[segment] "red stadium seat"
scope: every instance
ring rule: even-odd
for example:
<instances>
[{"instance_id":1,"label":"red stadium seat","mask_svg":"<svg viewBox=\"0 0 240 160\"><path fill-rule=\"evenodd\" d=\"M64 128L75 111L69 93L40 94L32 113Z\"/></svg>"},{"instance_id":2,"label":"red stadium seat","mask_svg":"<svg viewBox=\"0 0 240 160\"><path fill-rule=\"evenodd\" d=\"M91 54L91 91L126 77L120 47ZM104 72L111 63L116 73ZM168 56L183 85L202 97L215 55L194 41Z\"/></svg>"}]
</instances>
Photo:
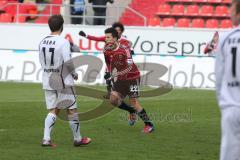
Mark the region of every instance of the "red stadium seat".
<instances>
[{"instance_id":1,"label":"red stadium seat","mask_svg":"<svg viewBox=\"0 0 240 160\"><path fill-rule=\"evenodd\" d=\"M199 13L199 9L198 5L188 5L187 10L187 11L186 15L197 16Z\"/></svg>"},{"instance_id":2,"label":"red stadium seat","mask_svg":"<svg viewBox=\"0 0 240 160\"><path fill-rule=\"evenodd\" d=\"M26 17L24 16L19 16L15 15L14 18L13 22L21 23L25 23L26 21Z\"/></svg>"},{"instance_id":3,"label":"red stadium seat","mask_svg":"<svg viewBox=\"0 0 240 160\"><path fill-rule=\"evenodd\" d=\"M54 4L62 4L62 0L52 0L51 3Z\"/></svg>"},{"instance_id":4,"label":"red stadium seat","mask_svg":"<svg viewBox=\"0 0 240 160\"><path fill-rule=\"evenodd\" d=\"M18 12L21 14L27 14L27 5L22 4L17 6L16 4L9 4L11 5L7 5L5 9L4 8L5 11L13 16L17 14L17 10L18 8Z\"/></svg>"},{"instance_id":5,"label":"red stadium seat","mask_svg":"<svg viewBox=\"0 0 240 160\"><path fill-rule=\"evenodd\" d=\"M176 20L173 18L164 18L162 24L163 27L171 27L175 26L175 24Z\"/></svg>"},{"instance_id":6,"label":"red stadium seat","mask_svg":"<svg viewBox=\"0 0 240 160\"><path fill-rule=\"evenodd\" d=\"M206 2L211 3L215 3L216 4L217 3L221 4L222 0L209 0Z\"/></svg>"},{"instance_id":7,"label":"red stadium seat","mask_svg":"<svg viewBox=\"0 0 240 160\"><path fill-rule=\"evenodd\" d=\"M181 0L165 0L165 2L176 2L177 3L183 1Z\"/></svg>"},{"instance_id":8,"label":"red stadium seat","mask_svg":"<svg viewBox=\"0 0 240 160\"><path fill-rule=\"evenodd\" d=\"M0 14L0 22L3 23L11 23L12 21L12 15L11 15L7 13L2 13L4 14Z\"/></svg>"},{"instance_id":9,"label":"red stadium seat","mask_svg":"<svg viewBox=\"0 0 240 160\"><path fill-rule=\"evenodd\" d=\"M48 22L48 18L50 17L45 16L44 17L40 17L37 19L36 19L35 23L39 23L42 24L40 23L47 24Z\"/></svg>"},{"instance_id":10,"label":"red stadium seat","mask_svg":"<svg viewBox=\"0 0 240 160\"><path fill-rule=\"evenodd\" d=\"M190 19L186 18L182 18L178 19L177 27L190 27Z\"/></svg>"},{"instance_id":11,"label":"red stadium seat","mask_svg":"<svg viewBox=\"0 0 240 160\"><path fill-rule=\"evenodd\" d=\"M217 6L215 11L215 15L218 16L228 16L229 14L228 7L224 6Z\"/></svg>"},{"instance_id":12,"label":"red stadium seat","mask_svg":"<svg viewBox=\"0 0 240 160\"><path fill-rule=\"evenodd\" d=\"M209 0L193 0L193 2L201 3L205 3Z\"/></svg>"},{"instance_id":13,"label":"red stadium seat","mask_svg":"<svg viewBox=\"0 0 240 160\"><path fill-rule=\"evenodd\" d=\"M192 27L195 28L204 28L205 24L204 25L204 20L200 18L195 18L197 19L193 19L192 22Z\"/></svg>"},{"instance_id":14,"label":"red stadium seat","mask_svg":"<svg viewBox=\"0 0 240 160\"><path fill-rule=\"evenodd\" d=\"M158 10L158 14L166 14L166 15L170 14L171 10L171 6L168 4L161 4L160 6L159 4Z\"/></svg>"},{"instance_id":15,"label":"red stadium seat","mask_svg":"<svg viewBox=\"0 0 240 160\"><path fill-rule=\"evenodd\" d=\"M228 19L224 19L226 20L222 20L221 23L221 28L232 28L233 26L232 25L232 21Z\"/></svg>"},{"instance_id":16,"label":"red stadium seat","mask_svg":"<svg viewBox=\"0 0 240 160\"><path fill-rule=\"evenodd\" d=\"M149 18L148 22L148 26L159 26L160 24L160 18L156 17L151 17L153 18Z\"/></svg>"},{"instance_id":17,"label":"red stadium seat","mask_svg":"<svg viewBox=\"0 0 240 160\"><path fill-rule=\"evenodd\" d=\"M231 3L231 0L222 0L222 3L229 4Z\"/></svg>"},{"instance_id":18,"label":"red stadium seat","mask_svg":"<svg viewBox=\"0 0 240 160\"><path fill-rule=\"evenodd\" d=\"M33 19L37 17L38 11L36 10L29 10L28 13L31 14L30 18Z\"/></svg>"},{"instance_id":19,"label":"red stadium seat","mask_svg":"<svg viewBox=\"0 0 240 160\"><path fill-rule=\"evenodd\" d=\"M214 19L208 19L206 22L206 28L218 28L219 27L218 24L218 20Z\"/></svg>"},{"instance_id":20,"label":"red stadium seat","mask_svg":"<svg viewBox=\"0 0 240 160\"><path fill-rule=\"evenodd\" d=\"M2 10L7 3L7 1L6 0L2 0L1 2L0 0L0 10Z\"/></svg>"},{"instance_id":21,"label":"red stadium seat","mask_svg":"<svg viewBox=\"0 0 240 160\"><path fill-rule=\"evenodd\" d=\"M184 5L178 4L177 4L173 6L171 14L176 15L183 15L184 13Z\"/></svg>"},{"instance_id":22,"label":"red stadium seat","mask_svg":"<svg viewBox=\"0 0 240 160\"><path fill-rule=\"evenodd\" d=\"M201 15L206 16L212 16L213 14L213 6L209 5L203 5L201 9Z\"/></svg>"},{"instance_id":23,"label":"red stadium seat","mask_svg":"<svg viewBox=\"0 0 240 160\"><path fill-rule=\"evenodd\" d=\"M60 6L53 6L52 9L52 14L60 14Z\"/></svg>"}]
</instances>

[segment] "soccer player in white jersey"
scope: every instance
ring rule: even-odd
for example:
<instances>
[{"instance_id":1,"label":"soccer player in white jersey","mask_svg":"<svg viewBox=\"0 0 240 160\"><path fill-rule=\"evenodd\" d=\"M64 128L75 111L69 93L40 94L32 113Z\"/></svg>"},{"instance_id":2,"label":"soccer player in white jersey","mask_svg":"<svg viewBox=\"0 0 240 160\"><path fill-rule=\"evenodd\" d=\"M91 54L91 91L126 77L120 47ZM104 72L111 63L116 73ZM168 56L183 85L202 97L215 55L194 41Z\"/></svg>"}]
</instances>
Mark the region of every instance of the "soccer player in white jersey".
<instances>
[{"instance_id":1,"label":"soccer player in white jersey","mask_svg":"<svg viewBox=\"0 0 240 160\"><path fill-rule=\"evenodd\" d=\"M231 16L233 24L237 27L224 34L220 35L220 41L217 47L216 54L215 72L216 76L216 87L218 102L221 109L221 128L222 132L221 139L221 147L220 160L240 160L240 25L240 0L232 0L231 11Z\"/></svg>"},{"instance_id":2,"label":"soccer player in white jersey","mask_svg":"<svg viewBox=\"0 0 240 160\"><path fill-rule=\"evenodd\" d=\"M39 58L43 71L42 80L43 88L45 92L45 97L47 108L49 112L46 117L45 122L44 135L42 143L42 146L48 146L55 147L56 145L52 143L50 135L51 135L51 131L55 123L58 114L60 110L60 107L67 110L68 120L73 133L74 142L74 146L79 146L89 144L91 141L91 139L80 135L80 125L78 117L76 100L73 87L74 83L74 79L78 79L77 73L74 72L74 64L70 61L71 57L70 45L69 41L60 36L63 28L64 21L62 15L54 15L49 18L48 23L49 27L51 31L51 34L43 39L40 43L39 48ZM70 74L64 79L63 72L64 67L68 70Z\"/></svg>"}]
</instances>

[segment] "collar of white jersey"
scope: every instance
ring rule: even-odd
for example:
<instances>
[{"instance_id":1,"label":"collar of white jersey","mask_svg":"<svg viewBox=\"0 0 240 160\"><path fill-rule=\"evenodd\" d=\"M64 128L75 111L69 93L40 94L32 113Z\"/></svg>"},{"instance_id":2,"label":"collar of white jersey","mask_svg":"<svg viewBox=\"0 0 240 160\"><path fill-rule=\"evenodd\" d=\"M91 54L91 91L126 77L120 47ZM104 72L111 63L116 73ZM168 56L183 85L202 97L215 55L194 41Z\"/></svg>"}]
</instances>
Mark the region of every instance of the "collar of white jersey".
<instances>
[{"instance_id":1,"label":"collar of white jersey","mask_svg":"<svg viewBox=\"0 0 240 160\"><path fill-rule=\"evenodd\" d=\"M58 34L50 34L50 36L61 36Z\"/></svg>"}]
</instances>

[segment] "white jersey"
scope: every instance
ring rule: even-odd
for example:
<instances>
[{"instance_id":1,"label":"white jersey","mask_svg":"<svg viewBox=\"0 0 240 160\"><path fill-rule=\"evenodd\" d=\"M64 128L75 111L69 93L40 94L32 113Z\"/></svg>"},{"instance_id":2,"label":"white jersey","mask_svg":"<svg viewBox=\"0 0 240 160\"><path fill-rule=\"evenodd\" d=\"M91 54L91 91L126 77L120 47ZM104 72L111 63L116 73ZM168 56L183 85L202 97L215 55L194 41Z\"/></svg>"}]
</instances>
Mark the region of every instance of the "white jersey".
<instances>
[{"instance_id":1,"label":"white jersey","mask_svg":"<svg viewBox=\"0 0 240 160\"><path fill-rule=\"evenodd\" d=\"M236 28L222 35L220 35L219 43L217 47L216 54L215 70L216 82L216 89L219 105L219 106L223 108L229 106L235 106L240 107L240 28Z\"/></svg>"},{"instance_id":2,"label":"white jersey","mask_svg":"<svg viewBox=\"0 0 240 160\"><path fill-rule=\"evenodd\" d=\"M39 45L39 60L41 64L43 70L42 79L43 89L48 90L57 90L65 88L67 86L73 86L74 82L72 77L69 73L65 78L63 75L63 69L64 63L70 60L71 58L70 44L69 41L58 35L49 35L42 40ZM50 75L54 74L54 77ZM51 81L50 79L51 76Z\"/></svg>"}]
</instances>

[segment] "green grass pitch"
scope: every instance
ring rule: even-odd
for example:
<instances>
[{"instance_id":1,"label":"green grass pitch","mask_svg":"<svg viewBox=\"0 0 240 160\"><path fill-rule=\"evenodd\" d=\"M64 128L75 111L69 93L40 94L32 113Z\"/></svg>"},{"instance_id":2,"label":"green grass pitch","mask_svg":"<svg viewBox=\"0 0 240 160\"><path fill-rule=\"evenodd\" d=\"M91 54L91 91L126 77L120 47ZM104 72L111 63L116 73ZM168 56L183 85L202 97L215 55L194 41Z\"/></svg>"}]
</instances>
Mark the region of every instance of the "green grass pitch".
<instances>
[{"instance_id":1,"label":"green grass pitch","mask_svg":"<svg viewBox=\"0 0 240 160\"><path fill-rule=\"evenodd\" d=\"M83 136L88 136L92 138L92 142L89 146L76 148L73 147L71 131L67 122L58 119L52 133L52 139L57 144L57 148L42 148L40 144L43 134L43 126L46 113L44 98L42 89L40 84L5 83L3 81L0 85L0 160L93 160L97 159L102 160L125 160L129 159L134 160L215 160L219 159L220 132L220 114L215 97L215 91L184 89L176 89L162 96L149 98L140 98L140 102L151 116L154 121L155 127L155 131L151 134L146 135L140 132L143 128L143 124L140 120L132 127L128 126L126 119L127 114L119 109L115 109L110 113L100 118L81 123L81 132ZM78 103L79 111L82 112L96 107L101 101L91 98L78 96Z\"/></svg>"}]
</instances>

